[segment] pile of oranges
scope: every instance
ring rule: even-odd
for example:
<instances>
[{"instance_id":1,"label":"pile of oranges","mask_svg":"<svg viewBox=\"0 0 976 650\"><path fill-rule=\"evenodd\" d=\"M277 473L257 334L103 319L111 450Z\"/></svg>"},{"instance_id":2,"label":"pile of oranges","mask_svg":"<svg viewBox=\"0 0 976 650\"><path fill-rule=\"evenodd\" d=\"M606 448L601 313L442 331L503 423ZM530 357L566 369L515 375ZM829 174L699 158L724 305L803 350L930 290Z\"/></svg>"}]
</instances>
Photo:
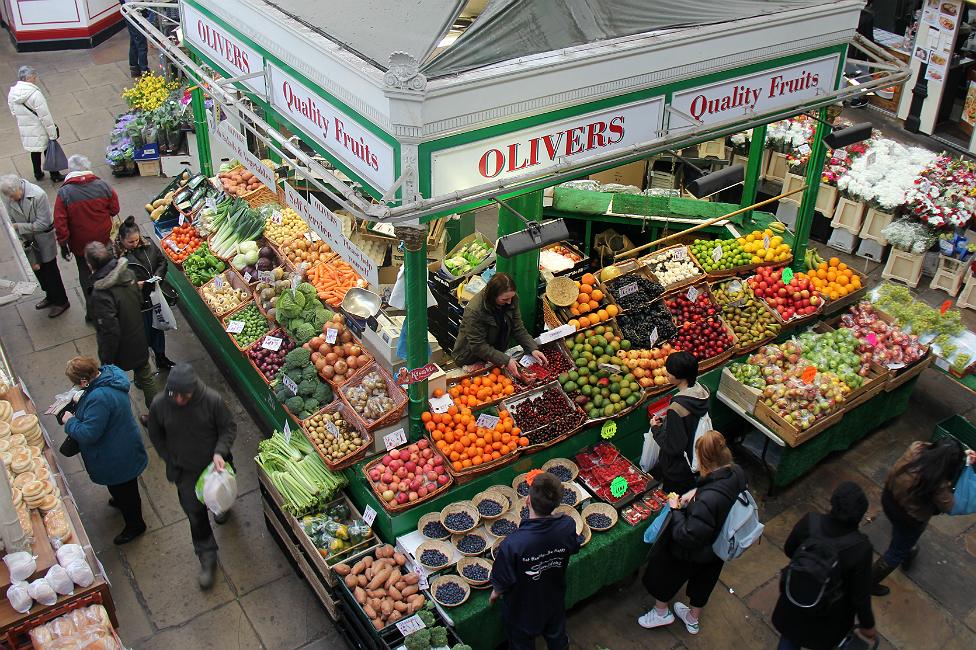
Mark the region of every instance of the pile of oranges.
<instances>
[{"instance_id":1,"label":"pile of oranges","mask_svg":"<svg viewBox=\"0 0 976 650\"><path fill-rule=\"evenodd\" d=\"M497 424L491 429L479 427L471 408L454 406L449 407L447 413L439 414L427 412L422 413L422 420L435 446L456 471L461 471L497 460L529 444L528 438L521 436L521 430L514 425L514 420L506 409L499 411Z\"/></svg>"},{"instance_id":2,"label":"pile of oranges","mask_svg":"<svg viewBox=\"0 0 976 650\"><path fill-rule=\"evenodd\" d=\"M860 277L844 263L836 257L832 257L829 261L820 263L816 268L810 269L807 273L812 285L824 296L830 300L838 300L862 288Z\"/></svg>"},{"instance_id":3,"label":"pile of oranges","mask_svg":"<svg viewBox=\"0 0 976 650\"><path fill-rule=\"evenodd\" d=\"M507 376L503 375L500 368L495 368L487 374L464 379L459 383L451 387L448 392L457 406L471 408L495 402L514 393L515 389L512 381Z\"/></svg>"},{"instance_id":4,"label":"pile of oranges","mask_svg":"<svg viewBox=\"0 0 976 650\"><path fill-rule=\"evenodd\" d=\"M587 273L577 283L580 293L575 303L568 308L573 317L568 323L578 329L584 329L614 317L619 313L619 308L613 304L603 305L604 293L596 285L596 279L593 274Z\"/></svg>"}]
</instances>

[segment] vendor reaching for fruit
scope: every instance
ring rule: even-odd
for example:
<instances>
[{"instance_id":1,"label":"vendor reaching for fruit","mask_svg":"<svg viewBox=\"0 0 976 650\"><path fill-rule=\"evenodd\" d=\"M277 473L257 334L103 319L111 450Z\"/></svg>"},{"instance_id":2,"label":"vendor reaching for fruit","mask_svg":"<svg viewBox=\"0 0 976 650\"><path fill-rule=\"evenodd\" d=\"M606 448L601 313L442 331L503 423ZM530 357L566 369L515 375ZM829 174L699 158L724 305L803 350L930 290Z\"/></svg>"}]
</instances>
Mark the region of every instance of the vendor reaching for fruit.
<instances>
[{"instance_id":1,"label":"vendor reaching for fruit","mask_svg":"<svg viewBox=\"0 0 976 650\"><path fill-rule=\"evenodd\" d=\"M496 273L489 281L483 290L472 299L466 307L453 353L457 362L462 365L484 362L506 367L513 375L520 376L518 362L504 352L509 346L510 339L514 338L522 349L544 365L548 365L548 360L526 329L521 319L515 285L511 277L503 273Z\"/></svg>"}]
</instances>

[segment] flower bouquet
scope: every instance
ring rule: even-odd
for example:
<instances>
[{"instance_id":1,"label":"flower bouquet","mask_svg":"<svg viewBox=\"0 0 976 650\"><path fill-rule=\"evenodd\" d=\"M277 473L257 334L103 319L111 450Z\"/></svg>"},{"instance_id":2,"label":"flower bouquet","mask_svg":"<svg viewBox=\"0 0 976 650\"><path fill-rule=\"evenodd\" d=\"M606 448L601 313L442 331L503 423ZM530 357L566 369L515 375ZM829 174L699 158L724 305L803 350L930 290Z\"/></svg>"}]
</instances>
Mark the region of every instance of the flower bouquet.
<instances>
[{"instance_id":1,"label":"flower bouquet","mask_svg":"<svg viewBox=\"0 0 976 650\"><path fill-rule=\"evenodd\" d=\"M935 159L935 154L919 147L907 147L889 139L879 138L869 140L866 154L855 158L847 171L837 181L837 187L844 196L853 200L860 201L885 212L891 212L897 207L905 204L907 192L914 186L914 182L924 168Z\"/></svg>"},{"instance_id":2,"label":"flower bouquet","mask_svg":"<svg viewBox=\"0 0 976 650\"><path fill-rule=\"evenodd\" d=\"M909 213L934 228L963 228L970 221L976 208L976 165L969 160L958 159L942 154L928 165L915 180L906 197Z\"/></svg>"}]
</instances>

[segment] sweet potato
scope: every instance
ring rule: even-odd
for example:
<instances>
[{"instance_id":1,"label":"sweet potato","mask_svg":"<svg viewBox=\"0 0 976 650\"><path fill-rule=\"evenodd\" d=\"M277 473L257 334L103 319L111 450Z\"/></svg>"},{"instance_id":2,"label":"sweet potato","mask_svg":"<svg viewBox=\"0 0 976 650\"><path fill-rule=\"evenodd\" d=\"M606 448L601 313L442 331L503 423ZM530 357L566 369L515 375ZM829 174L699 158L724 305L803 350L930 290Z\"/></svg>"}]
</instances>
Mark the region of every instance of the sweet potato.
<instances>
[{"instance_id":1,"label":"sweet potato","mask_svg":"<svg viewBox=\"0 0 976 650\"><path fill-rule=\"evenodd\" d=\"M372 556L367 556L360 561L364 566L364 567L368 567L371 566L374 560Z\"/></svg>"},{"instance_id":2,"label":"sweet potato","mask_svg":"<svg viewBox=\"0 0 976 650\"><path fill-rule=\"evenodd\" d=\"M338 576L347 576L352 572L349 566L345 564L339 564L332 568Z\"/></svg>"},{"instance_id":3,"label":"sweet potato","mask_svg":"<svg viewBox=\"0 0 976 650\"><path fill-rule=\"evenodd\" d=\"M398 566L404 566L406 562L406 558L403 554L399 553L395 553L393 557L394 560Z\"/></svg>"},{"instance_id":4,"label":"sweet potato","mask_svg":"<svg viewBox=\"0 0 976 650\"><path fill-rule=\"evenodd\" d=\"M367 597L365 592L362 588L357 586L353 592L354 597L356 601L360 606L365 605L367 601Z\"/></svg>"},{"instance_id":5,"label":"sweet potato","mask_svg":"<svg viewBox=\"0 0 976 650\"><path fill-rule=\"evenodd\" d=\"M344 579L346 586L351 589L358 587L358 581L356 576L351 575L347 575Z\"/></svg>"},{"instance_id":6,"label":"sweet potato","mask_svg":"<svg viewBox=\"0 0 976 650\"><path fill-rule=\"evenodd\" d=\"M372 589L375 589L383 585L389 576L389 569L384 569L375 574L372 579L367 586Z\"/></svg>"},{"instance_id":7,"label":"sweet potato","mask_svg":"<svg viewBox=\"0 0 976 650\"><path fill-rule=\"evenodd\" d=\"M381 611L384 618L388 618L394 610L392 601L386 599L381 602Z\"/></svg>"},{"instance_id":8,"label":"sweet potato","mask_svg":"<svg viewBox=\"0 0 976 650\"><path fill-rule=\"evenodd\" d=\"M415 585L419 583L419 578L418 574L410 572L404 576L404 582L408 585Z\"/></svg>"},{"instance_id":9,"label":"sweet potato","mask_svg":"<svg viewBox=\"0 0 976 650\"><path fill-rule=\"evenodd\" d=\"M365 564L363 560L361 560L355 564L350 572L354 575L358 575L362 573L365 569L367 565Z\"/></svg>"},{"instance_id":10,"label":"sweet potato","mask_svg":"<svg viewBox=\"0 0 976 650\"><path fill-rule=\"evenodd\" d=\"M387 579L384 583L384 586L387 590L393 586L396 582L402 578L402 574L398 568L394 568L390 570L390 573Z\"/></svg>"},{"instance_id":11,"label":"sweet potato","mask_svg":"<svg viewBox=\"0 0 976 650\"><path fill-rule=\"evenodd\" d=\"M391 613L388 619L388 623L394 623L402 619L402 615L400 611L394 609Z\"/></svg>"},{"instance_id":12,"label":"sweet potato","mask_svg":"<svg viewBox=\"0 0 976 650\"><path fill-rule=\"evenodd\" d=\"M360 575L356 576L358 586L363 587L367 587L365 586L369 583L365 575Z\"/></svg>"},{"instance_id":13,"label":"sweet potato","mask_svg":"<svg viewBox=\"0 0 976 650\"><path fill-rule=\"evenodd\" d=\"M371 620L375 630L381 630L384 626L384 622L377 618L375 618Z\"/></svg>"},{"instance_id":14,"label":"sweet potato","mask_svg":"<svg viewBox=\"0 0 976 650\"><path fill-rule=\"evenodd\" d=\"M370 604L363 605L363 610L370 619L377 619L377 613L374 609Z\"/></svg>"},{"instance_id":15,"label":"sweet potato","mask_svg":"<svg viewBox=\"0 0 976 650\"><path fill-rule=\"evenodd\" d=\"M395 601L399 601L402 600L402 595L398 589L394 586L387 589L387 593L388 597Z\"/></svg>"},{"instance_id":16,"label":"sweet potato","mask_svg":"<svg viewBox=\"0 0 976 650\"><path fill-rule=\"evenodd\" d=\"M394 609L398 612L403 613L407 612L408 608L407 603L400 601L394 603Z\"/></svg>"},{"instance_id":17,"label":"sweet potato","mask_svg":"<svg viewBox=\"0 0 976 650\"><path fill-rule=\"evenodd\" d=\"M401 596L404 598L408 598L418 593L419 592L418 585L412 584L404 588L401 592Z\"/></svg>"}]
</instances>

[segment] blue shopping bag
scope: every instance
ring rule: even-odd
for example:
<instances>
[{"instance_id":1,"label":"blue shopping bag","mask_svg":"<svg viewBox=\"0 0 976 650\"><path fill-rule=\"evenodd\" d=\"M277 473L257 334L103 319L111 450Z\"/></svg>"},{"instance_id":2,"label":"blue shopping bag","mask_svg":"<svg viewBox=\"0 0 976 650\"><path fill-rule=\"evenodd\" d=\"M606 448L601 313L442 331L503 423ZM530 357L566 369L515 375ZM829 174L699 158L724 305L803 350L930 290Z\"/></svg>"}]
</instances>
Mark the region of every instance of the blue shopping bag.
<instances>
[{"instance_id":1,"label":"blue shopping bag","mask_svg":"<svg viewBox=\"0 0 976 650\"><path fill-rule=\"evenodd\" d=\"M645 543L650 544L655 544L662 532L670 521L671 517L671 509L669 504L665 503L657 517L653 520L645 531L644 536Z\"/></svg>"},{"instance_id":2,"label":"blue shopping bag","mask_svg":"<svg viewBox=\"0 0 976 650\"><path fill-rule=\"evenodd\" d=\"M972 465L967 465L963 470L955 486L954 499L954 503L949 515L964 515L976 513L976 473Z\"/></svg>"}]
</instances>

